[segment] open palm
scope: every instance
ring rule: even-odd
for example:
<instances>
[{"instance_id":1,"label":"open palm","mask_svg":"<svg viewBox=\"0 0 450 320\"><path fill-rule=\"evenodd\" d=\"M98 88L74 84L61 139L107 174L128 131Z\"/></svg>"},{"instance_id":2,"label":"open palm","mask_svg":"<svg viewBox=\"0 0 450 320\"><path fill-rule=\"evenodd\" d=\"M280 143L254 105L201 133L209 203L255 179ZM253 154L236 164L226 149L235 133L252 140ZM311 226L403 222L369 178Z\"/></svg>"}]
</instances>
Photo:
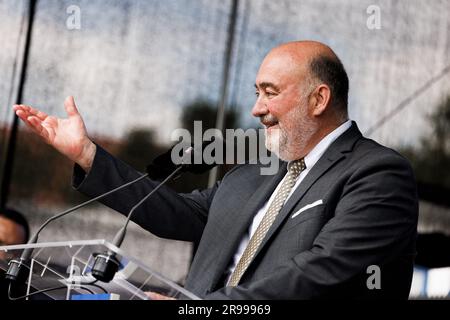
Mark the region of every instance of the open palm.
<instances>
[{"instance_id":1,"label":"open palm","mask_svg":"<svg viewBox=\"0 0 450 320\"><path fill-rule=\"evenodd\" d=\"M68 117L63 119L48 115L41 111L26 105L15 105L14 109L18 117L34 132L40 136L43 140L73 161L78 162L82 157L88 146L92 143L89 138L83 120L76 107L73 97L69 97L65 100L64 104Z\"/></svg>"}]
</instances>

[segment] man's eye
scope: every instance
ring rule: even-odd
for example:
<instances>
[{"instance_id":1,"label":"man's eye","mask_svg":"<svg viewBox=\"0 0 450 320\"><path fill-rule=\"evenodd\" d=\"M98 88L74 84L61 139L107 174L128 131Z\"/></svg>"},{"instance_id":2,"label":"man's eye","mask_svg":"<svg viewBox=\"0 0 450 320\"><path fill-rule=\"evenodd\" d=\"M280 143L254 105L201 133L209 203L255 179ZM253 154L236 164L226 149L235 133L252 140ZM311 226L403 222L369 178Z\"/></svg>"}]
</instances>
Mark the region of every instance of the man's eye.
<instances>
[{"instance_id":1,"label":"man's eye","mask_svg":"<svg viewBox=\"0 0 450 320\"><path fill-rule=\"evenodd\" d=\"M268 96L273 96L277 94L275 92L267 91L266 94Z\"/></svg>"},{"instance_id":2,"label":"man's eye","mask_svg":"<svg viewBox=\"0 0 450 320\"><path fill-rule=\"evenodd\" d=\"M259 92L257 91L256 90L255 94L258 98L259 96Z\"/></svg>"}]
</instances>

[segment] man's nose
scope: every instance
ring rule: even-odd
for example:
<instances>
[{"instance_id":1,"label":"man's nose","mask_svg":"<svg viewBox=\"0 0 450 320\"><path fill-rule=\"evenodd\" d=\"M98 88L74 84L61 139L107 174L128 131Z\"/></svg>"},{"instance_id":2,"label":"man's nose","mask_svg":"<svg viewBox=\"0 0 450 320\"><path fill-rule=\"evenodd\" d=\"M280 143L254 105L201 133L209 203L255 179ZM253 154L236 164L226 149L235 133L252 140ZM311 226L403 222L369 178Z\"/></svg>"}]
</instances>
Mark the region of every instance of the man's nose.
<instances>
[{"instance_id":1,"label":"man's nose","mask_svg":"<svg viewBox=\"0 0 450 320\"><path fill-rule=\"evenodd\" d=\"M255 117L260 117L267 114L268 113L268 109L266 104L262 101L261 102L261 98L258 98L255 103L252 109L252 115Z\"/></svg>"}]
</instances>

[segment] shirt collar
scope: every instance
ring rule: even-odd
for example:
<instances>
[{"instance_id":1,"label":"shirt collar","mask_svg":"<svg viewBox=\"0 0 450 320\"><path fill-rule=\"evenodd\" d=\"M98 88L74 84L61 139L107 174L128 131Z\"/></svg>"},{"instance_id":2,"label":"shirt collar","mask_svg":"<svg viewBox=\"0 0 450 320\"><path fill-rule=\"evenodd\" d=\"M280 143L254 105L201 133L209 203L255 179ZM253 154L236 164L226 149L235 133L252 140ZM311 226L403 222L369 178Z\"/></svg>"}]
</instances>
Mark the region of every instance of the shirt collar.
<instances>
[{"instance_id":1,"label":"shirt collar","mask_svg":"<svg viewBox=\"0 0 450 320\"><path fill-rule=\"evenodd\" d=\"M316 163L321 157L332 143L341 135L347 130L351 127L352 121L348 120L342 124L322 139L304 158L305 163L306 167L306 170L310 170Z\"/></svg>"}]
</instances>

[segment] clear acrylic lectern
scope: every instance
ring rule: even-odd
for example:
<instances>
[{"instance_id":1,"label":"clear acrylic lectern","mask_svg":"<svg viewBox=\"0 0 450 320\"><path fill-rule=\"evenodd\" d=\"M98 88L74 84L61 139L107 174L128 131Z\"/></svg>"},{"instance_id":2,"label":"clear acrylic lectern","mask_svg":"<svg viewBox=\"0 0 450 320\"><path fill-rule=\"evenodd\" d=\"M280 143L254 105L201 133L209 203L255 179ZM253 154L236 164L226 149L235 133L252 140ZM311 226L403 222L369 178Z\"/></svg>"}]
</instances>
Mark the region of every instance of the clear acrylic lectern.
<instances>
[{"instance_id":1,"label":"clear acrylic lectern","mask_svg":"<svg viewBox=\"0 0 450 320\"><path fill-rule=\"evenodd\" d=\"M38 290L49 290L44 293L46 298L57 300L87 300L91 297L103 297L107 299L134 300L151 300L151 292L178 299L190 300L199 298L174 282L153 271L138 260L129 256L119 248L102 239L96 240L85 240L6 246L0 246L0 269L7 271L10 260L19 259L23 249L32 248L33 252L30 260L25 262L26 272L27 295ZM102 254L107 251L114 252L120 264L119 269L110 283L96 281L90 272L97 254Z\"/></svg>"}]
</instances>

